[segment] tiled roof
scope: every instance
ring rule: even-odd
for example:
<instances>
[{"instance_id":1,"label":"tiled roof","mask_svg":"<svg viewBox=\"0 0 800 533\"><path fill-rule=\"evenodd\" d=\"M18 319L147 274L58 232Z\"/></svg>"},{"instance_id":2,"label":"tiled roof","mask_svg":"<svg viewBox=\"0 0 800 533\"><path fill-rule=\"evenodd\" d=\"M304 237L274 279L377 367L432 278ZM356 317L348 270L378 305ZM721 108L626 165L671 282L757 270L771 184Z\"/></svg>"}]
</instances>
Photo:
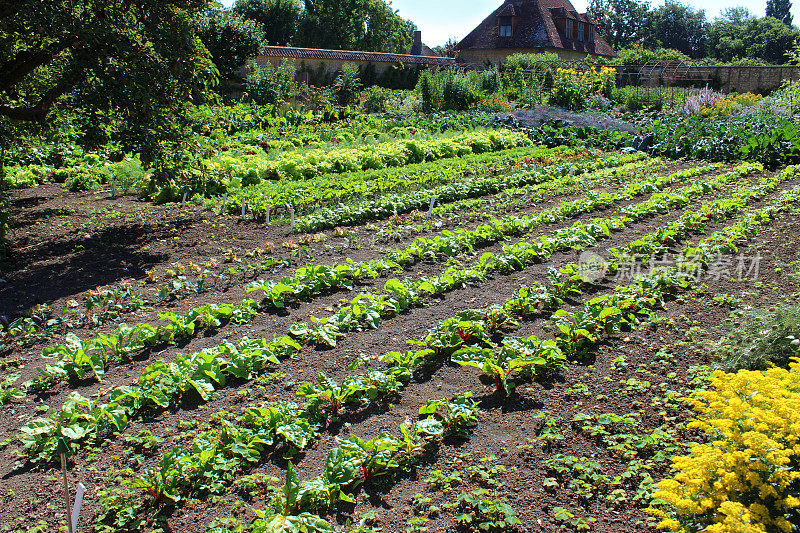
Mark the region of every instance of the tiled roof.
<instances>
[{"instance_id":1,"label":"tiled roof","mask_svg":"<svg viewBox=\"0 0 800 533\"><path fill-rule=\"evenodd\" d=\"M568 0L507 0L456 46L456 50L485 49L521 49L558 48L580 52L616 57L614 51L596 31L593 43L581 42L574 39L568 39L557 29L553 18L559 11L567 18L592 24L594 21L587 14L579 14ZM498 16L506 16L511 8L517 18L512 37L499 37Z\"/></svg>"},{"instance_id":2,"label":"tiled roof","mask_svg":"<svg viewBox=\"0 0 800 533\"><path fill-rule=\"evenodd\" d=\"M354 51L317 49L271 46L263 46L261 50L261 56L280 58L313 59L327 59L347 61L396 63L411 64L438 65L446 66L455 63L453 58L434 56L400 54Z\"/></svg>"},{"instance_id":3,"label":"tiled roof","mask_svg":"<svg viewBox=\"0 0 800 533\"><path fill-rule=\"evenodd\" d=\"M426 44L422 43L420 49L420 53L415 53L414 54L415 50L413 46L407 53L407 55L413 55L433 57L437 57L434 51L429 47Z\"/></svg>"}]
</instances>

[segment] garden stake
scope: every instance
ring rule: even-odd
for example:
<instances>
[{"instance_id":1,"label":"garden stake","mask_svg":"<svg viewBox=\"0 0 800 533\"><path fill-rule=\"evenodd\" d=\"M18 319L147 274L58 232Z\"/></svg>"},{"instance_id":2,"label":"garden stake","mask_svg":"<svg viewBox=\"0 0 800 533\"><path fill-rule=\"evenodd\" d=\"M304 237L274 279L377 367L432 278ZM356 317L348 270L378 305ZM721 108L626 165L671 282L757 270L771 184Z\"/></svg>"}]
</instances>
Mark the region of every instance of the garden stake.
<instances>
[{"instance_id":1,"label":"garden stake","mask_svg":"<svg viewBox=\"0 0 800 533\"><path fill-rule=\"evenodd\" d=\"M223 202L219 214L222 215L225 209L228 197L228 193L226 192L224 196Z\"/></svg>"},{"instance_id":2,"label":"garden stake","mask_svg":"<svg viewBox=\"0 0 800 533\"><path fill-rule=\"evenodd\" d=\"M76 490L76 496L73 508L72 507L71 524L73 533L78 533L78 522L83 499L85 491L85 487L82 483L78 483Z\"/></svg>"},{"instance_id":3,"label":"garden stake","mask_svg":"<svg viewBox=\"0 0 800 533\"><path fill-rule=\"evenodd\" d=\"M432 197L430 201L430 204L428 213L428 217L429 219L432 215L432 213L436 199L436 197Z\"/></svg>"},{"instance_id":4,"label":"garden stake","mask_svg":"<svg viewBox=\"0 0 800 533\"><path fill-rule=\"evenodd\" d=\"M68 533L74 533L72 525L72 521L70 519L70 501L69 488L67 476L66 461L65 454L61 453L60 455L61 465L64 483L64 491L66 510Z\"/></svg>"},{"instance_id":5,"label":"garden stake","mask_svg":"<svg viewBox=\"0 0 800 533\"><path fill-rule=\"evenodd\" d=\"M181 208L184 208L186 203L187 193L188 192L184 192L182 199Z\"/></svg>"},{"instance_id":6,"label":"garden stake","mask_svg":"<svg viewBox=\"0 0 800 533\"><path fill-rule=\"evenodd\" d=\"M290 232L291 230L292 232L295 221L295 211L293 207L290 212L291 213L291 217Z\"/></svg>"},{"instance_id":7,"label":"garden stake","mask_svg":"<svg viewBox=\"0 0 800 533\"><path fill-rule=\"evenodd\" d=\"M266 209L266 224L270 224L270 206L268 205Z\"/></svg>"},{"instance_id":8,"label":"garden stake","mask_svg":"<svg viewBox=\"0 0 800 533\"><path fill-rule=\"evenodd\" d=\"M241 216L243 219L246 213L246 208L247 206L245 202L242 203L241 214Z\"/></svg>"}]
</instances>

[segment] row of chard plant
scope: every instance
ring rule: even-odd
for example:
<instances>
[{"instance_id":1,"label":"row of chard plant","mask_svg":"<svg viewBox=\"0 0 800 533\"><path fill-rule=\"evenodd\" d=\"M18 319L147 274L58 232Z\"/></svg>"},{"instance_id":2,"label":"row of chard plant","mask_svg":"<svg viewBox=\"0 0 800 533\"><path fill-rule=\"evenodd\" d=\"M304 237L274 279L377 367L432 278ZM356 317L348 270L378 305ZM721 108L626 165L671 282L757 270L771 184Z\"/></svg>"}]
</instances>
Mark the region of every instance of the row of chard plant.
<instances>
[{"instance_id":1,"label":"row of chard plant","mask_svg":"<svg viewBox=\"0 0 800 533\"><path fill-rule=\"evenodd\" d=\"M585 150L566 147L546 148L539 146L526 146L487 153L469 155L455 159L441 160L385 169L336 174L325 174L309 180L289 181L270 181L231 190L226 208L229 213L239 213L243 204L257 217L265 216L267 208L274 214L280 206L291 206L299 216L317 208L339 202L370 198L387 193L434 187L480 173L497 174L518 168L523 168L536 164L548 165L560 161L597 155L597 151Z\"/></svg>"},{"instance_id":2,"label":"row of chard plant","mask_svg":"<svg viewBox=\"0 0 800 533\"><path fill-rule=\"evenodd\" d=\"M612 232L658 212L686 204L689 198L710 190L714 190L751 171L755 168L744 165L738 169L709 181L707 185L691 185L679 193L654 193L648 201L624 208L625 216L595 220L588 223L580 222L558 231L554 235L541 237L537 242L521 241L513 245L504 245L501 253L485 252L467 269L447 268L440 276L405 280L389 279L384 287L388 294L369 292L358 295L335 314L322 321L312 316L309 323L294 324L288 332L295 337L318 346L335 347L338 339L347 331L364 328L376 329L383 319L392 317L411 308L424 305L428 298L438 296L469 283L480 283L493 272L507 273L522 269L534 262L545 262L556 252L572 248L579 250L596 245L600 239L609 237ZM712 165L683 170L645 183L639 182L632 184L615 194L590 194L584 199L563 203L554 209L560 220L565 212L575 215L589 213L643 193L661 190L671 184L697 176L718 167ZM545 218L553 213L548 210L539 214Z\"/></svg>"},{"instance_id":3,"label":"row of chard plant","mask_svg":"<svg viewBox=\"0 0 800 533\"><path fill-rule=\"evenodd\" d=\"M61 445L75 452L83 443L106 433L125 429L132 418L147 410L166 408L189 392L196 392L205 402L228 379L249 379L267 366L276 364L300 350L300 345L285 335L271 341L244 339L235 345L227 341L217 347L190 355L179 355L171 363L159 359L147 367L140 378L138 387L123 386L112 389L108 405L84 398L77 393L71 393L63 407L46 418L37 419L24 426L21 438L25 451L36 461L48 461ZM596 244L598 239L609 235L611 230L676 205L683 205L689 201L683 195L658 193L645 202L626 208L627 215L614 219L598 220L588 224L579 224L561 231L552 239L543 238L532 244L525 241L506 247L504 255L484 254L472 268L461 271L449 269L434 284L428 279L404 281L392 279L385 286L393 294L392 298L370 298L370 305L364 305L365 294L358 296L331 321L319 321L310 327L306 324L296 324L289 329L290 333L312 343L334 345L345 324L351 329L357 326L378 327L380 317L422 304L423 295L440 294L469 281L481 281L488 272L517 270L534 261L547 260L555 250L571 247L580 248ZM757 168L742 164L733 171L709 181L710 185L696 184L686 189L691 194L712 190ZM660 186L701 173L707 169L699 167L656 179ZM589 202L584 209L593 209L600 205Z\"/></svg>"},{"instance_id":4,"label":"row of chard plant","mask_svg":"<svg viewBox=\"0 0 800 533\"><path fill-rule=\"evenodd\" d=\"M636 325L638 313L648 314L662 307L667 299L688 286L680 265L638 278L633 283L585 303L583 311L555 313L553 320L560 330L555 341L505 338L500 346L491 341L501 330L515 327L514 316L521 318L547 309L541 302L530 302L529 294L560 291L559 287L525 287L500 306L470 312L478 321L460 314L438 325L421 344L428 348L401 354L390 352L381 359L389 364L385 370L371 369L363 375L347 377L341 385L321 374L316 383L302 384L297 394L311 399L302 409L291 403L246 409L235 421L221 417L215 421L222 427L204 432L195 439L190 453L175 447L157 465L129 483L132 488L143 488L160 503L175 503L183 493L222 492L238 472L262 461L267 455L290 448L290 456L307 445L331 419L341 416L344 405L359 405L398 391L400 383L406 384L419 364L434 357L442 364L444 356L461 365L477 366L493 378L499 392L506 390L509 374L522 369L551 369L563 363L566 354L580 354L619 329ZM396 473L412 467L427 444L442 437L468 437L478 420L478 405L468 392L450 399L431 400L420 410L421 420L400 426L400 437L384 431L369 441L356 437L340 439L327 456L321 475L301 483L289 462L283 491L251 526L251 531L300 531L310 527L317 531L333 531L333 527L317 513L334 510L340 502L353 503L355 490L376 477ZM793 189L767 208L757 211L695 245L684 246L684 255L707 266L718 253L734 253L733 243L751 234L755 228L790 206L800 197L800 188ZM745 202L765 197L782 179L763 181L756 191L741 196ZM732 212L717 200L702 210L719 220ZM579 265L571 264L561 270L571 274L572 291L579 292L584 282L576 274ZM575 332L561 326L566 322L587 322ZM691 215L682 216L686 230L704 231L691 224ZM447 328L452 341L448 346L436 341ZM784 179L797 174L793 168L780 176ZM106 509L105 517L113 515L114 509ZM612 262L610 273L621 266Z\"/></svg>"},{"instance_id":5,"label":"row of chard plant","mask_svg":"<svg viewBox=\"0 0 800 533\"><path fill-rule=\"evenodd\" d=\"M310 297L336 287L354 288L352 281L377 276L380 270L421 260L435 260L438 255L454 256L502 239L506 235L520 235L540 225L587 213L637 195L662 189L671 184L706 172L717 167L712 165L676 172L669 176L632 184L615 194L591 194L584 199L563 203L525 221L503 227L485 225L490 234L444 234L441 238L419 239L405 251L391 253L391 263L373 261L352 270L333 270L311 266L298 270L293 283L255 282L248 287L248 292L263 291L266 297L261 304L247 298L238 306L227 304L208 304L195 308L184 314L164 313L160 317L170 321L166 326L153 326L142 323L132 326L121 324L117 334L101 334L83 342L73 334L68 335L65 344L46 348L43 355L60 357L56 362L40 370L47 384L73 377L83 378L87 370L91 370L98 379L102 379L108 364L127 359L143 349L192 337L202 328L213 330L228 322L245 323L262 309L274 309L286 305L288 296L299 299ZM392 315L420 304L425 293L439 294L465 282L481 280L492 271L509 269L523 251L520 243L514 247L505 247L503 254L492 263L493 254L484 255L473 268L468 270L478 277L459 279L448 271L438 278L421 280L419 288L395 279L388 281L385 288L393 293L391 298L372 294L360 295L335 320L295 325L291 333L334 347L341 329L350 329L356 325L371 322L374 328L382 315ZM555 240L537 243L537 257L548 256L563 246L587 245L610 230L601 224L593 223L588 225L580 224L557 234ZM733 179L740 174L730 173L720 183ZM530 245L526 247L529 255L532 249Z\"/></svg>"},{"instance_id":6,"label":"row of chard plant","mask_svg":"<svg viewBox=\"0 0 800 533\"><path fill-rule=\"evenodd\" d=\"M190 339L203 330L213 330L229 322L244 324L260 312L282 308L292 301L312 298L327 291L342 289L351 290L356 283L375 278L385 271L401 272L403 268L422 260L435 260L439 255L453 256L478 246L486 246L512 235L519 234L540 225L557 221L581 213L581 207L573 202L569 206L551 210L538 217L507 217L492 224L483 224L474 230L443 233L433 238L419 238L405 249L388 252L389 259L375 259L356 263L350 259L346 263L329 266L312 264L297 269L291 277L287 276L278 281L257 281L246 286L247 294L263 290L264 297L260 303L246 296L239 304L221 303L198 306L183 313L170 312L160 313L159 318L167 323L154 326L147 323L138 323L132 326L120 324L116 333L103 333L84 340L71 333L66 336L65 343L45 348L42 354L55 360L39 370L41 376L26 385L31 389L43 389L73 377L83 378L89 370L101 380L108 366L115 362L128 359L144 350ZM629 162L627 158L612 156L596 163L600 169L614 168Z\"/></svg>"},{"instance_id":7,"label":"row of chard plant","mask_svg":"<svg viewBox=\"0 0 800 533\"><path fill-rule=\"evenodd\" d=\"M345 225L357 225L368 221L382 219L428 207L432 199L440 203L448 203L463 199L479 197L500 192L506 189L541 183L567 174L580 175L597 171L605 168L621 166L646 159L646 154L638 153L585 162L581 164L568 163L547 170L545 174L535 171L514 173L506 176L494 177L477 176L473 178L456 181L435 188L382 196L376 199L347 204L339 204L334 207L319 209L310 214L295 221L294 230L300 232L319 231Z\"/></svg>"},{"instance_id":8,"label":"row of chard plant","mask_svg":"<svg viewBox=\"0 0 800 533\"><path fill-rule=\"evenodd\" d=\"M321 474L306 481L300 481L289 462L284 487L267 510L256 512L258 518L244 530L254 533L309 530L331 532L336 529L320 515L335 511L340 502L353 502L353 491L369 481L378 473L387 475L405 471L413 465L417 457L409 464L405 445L397 446L411 433L406 425L400 427L401 438L384 431L371 441L352 436L350 440L337 439L337 446L329 452ZM690 285L684 274L686 265L679 259L675 265L647 275L639 276L629 285L617 288L613 293L589 301L575 315L591 315L598 306L603 308L577 337L561 327L559 321L570 314L565 312L553 317L559 328L557 346L566 348L566 353L582 353L620 329L636 325L638 313L648 314L663 307L664 303ZM764 208L751 211L739 220L695 244L684 245L682 255L687 263L698 261L705 269L721 254L737 253L736 244L755 234L759 228L787 209L791 209L800 198L800 186L779 196L774 202ZM445 349L430 341L433 334L419 344L428 344L436 348L407 353L402 359L407 370L409 360L423 359L434 353L449 353L452 360L462 365L477 366L491 376L500 389L498 374L506 373L516 364L515 369L536 367L540 362L532 362L530 357L510 364L504 370L491 361L475 365L475 358L463 356L486 350L479 344L490 343L493 352L501 354L516 343L518 339L504 339L502 347L495 345L486 337L475 342L470 338L464 340L464 326L454 326L462 320L460 316L444 321L451 324L451 338L463 340ZM467 393L454 397L462 402L461 407L451 410L469 422L460 426L459 437L468 437L478 418L475 403ZM497 309L504 309L510 316L523 308L541 309L540 305L528 306L515 297L501 305L473 313L483 314L485 328L496 327ZM763 180L749 200L759 200L774 190L781 181L797 175L796 169L788 168L777 180ZM545 341L539 350L550 352L558 349L552 341ZM720 205L720 211L713 215L717 221L732 213ZM420 409L420 415L426 415L437 400ZM383 358L392 362L399 361L398 354L388 354ZM610 273L622 266L612 261ZM573 278L576 291L581 284L580 278ZM702 233L704 228L692 226L692 231ZM536 292L536 288L522 288L525 293ZM469 348L462 347L468 340L474 342ZM575 270L578 265L566 265L567 270ZM427 438L439 436L424 432ZM691 223L686 216L687 232ZM659 238L655 232L649 238Z\"/></svg>"}]
</instances>

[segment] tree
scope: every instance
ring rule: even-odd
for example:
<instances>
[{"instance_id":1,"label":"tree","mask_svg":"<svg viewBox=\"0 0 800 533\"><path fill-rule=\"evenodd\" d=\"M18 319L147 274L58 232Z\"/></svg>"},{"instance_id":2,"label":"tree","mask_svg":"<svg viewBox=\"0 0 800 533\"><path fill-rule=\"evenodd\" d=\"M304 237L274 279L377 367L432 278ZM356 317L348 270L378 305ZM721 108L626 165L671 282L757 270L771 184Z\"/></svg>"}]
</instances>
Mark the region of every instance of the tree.
<instances>
[{"instance_id":1,"label":"tree","mask_svg":"<svg viewBox=\"0 0 800 533\"><path fill-rule=\"evenodd\" d=\"M719 19L710 26L708 34L707 45L709 55L723 61L728 62L745 59L758 59L771 63L784 63L787 59L786 55L800 40L800 32L794 28L786 25L772 17L758 18L752 17L742 25Z\"/></svg>"},{"instance_id":2,"label":"tree","mask_svg":"<svg viewBox=\"0 0 800 533\"><path fill-rule=\"evenodd\" d=\"M145 160L153 160L158 153L160 141L182 139L187 131L179 125L193 90L206 91L215 82L216 72L211 57L194 31L193 19L208 6L208 0L85 0L78 2L67 0L17 0L0 6L0 73L0 115L16 121L45 122L57 102L67 107L83 106L96 110L113 110L124 123L122 139L129 148L140 149Z\"/></svg>"},{"instance_id":3,"label":"tree","mask_svg":"<svg viewBox=\"0 0 800 533\"><path fill-rule=\"evenodd\" d=\"M242 77L238 74L249 59L257 56L264 38L264 34L259 23L253 20L249 20L229 11L219 10L211 10L201 15L197 21L197 33L200 38L210 53L217 68L222 78L229 79Z\"/></svg>"},{"instance_id":4,"label":"tree","mask_svg":"<svg viewBox=\"0 0 800 533\"><path fill-rule=\"evenodd\" d=\"M232 11L248 19L258 22L263 29L265 41L270 45L283 46L289 45L294 38L303 12L303 6L299 0L237 0Z\"/></svg>"},{"instance_id":5,"label":"tree","mask_svg":"<svg viewBox=\"0 0 800 533\"><path fill-rule=\"evenodd\" d=\"M443 46L439 45L432 48L433 52L438 56L447 57L455 57L456 53L456 49L455 48L459 42L457 38L453 37L449 37L447 42Z\"/></svg>"},{"instance_id":6,"label":"tree","mask_svg":"<svg viewBox=\"0 0 800 533\"><path fill-rule=\"evenodd\" d=\"M724 19L718 19L708 27L707 50L709 56L725 62L729 62L735 59L744 57L747 53L747 33L746 26L728 21Z\"/></svg>"},{"instance_id":7,"label":"tree","mask_svg":"<svg viewBox=\"0 0 800 533\"><path fill-rule=\"evenodd\" d=\"M791 26L792 22L791 7L791 0L767 0L766 11L766 16L774 18L780 21L787 26Z\"/></svg>"},{"instance_id":8,"label":"tree","mask_svg":"<svg viewBox=\"0 0 800 533\"><path fill-rule=\"evenodd\" d=\"M401 53L408 50L412 41L412 37L408 30L408 23L404 20L383 0L305 0L305 8L295 41L296 45L305 47Z\"/></svg>"},{"instance_id":9,"label":"tree","mask_svg":"<svg viewBox=\"0 0 800 533\"><path fill-rule=\"evenodd\" d=\"M717 20L718 21L726 22L738 26L743 26L756 17L745 7L741 6L729 7L722 10L721 15Z\"/></svg>"},{"instance_id":10,"label":"tree","mask_svg":"<svg viewBox=\"0 0 800 533\"><path fill-rule=\"evenodd\" d=\"M650 20L649 4L643 0L590 0L588 12L597 24L598 31L613 48L627 48L637 43L641 44L648 34L647 30Z\"/></svg>"},{"instance_id":11,"label":"tree","mask_svg":"<svg viewBox=\"0 0 800 533\"><path fill-rule=\"evenodd\" d=\"M751 20L746 27L745 41L747 46L745 57L760 58L770 63L781 64L786 62L788 53L800 42L800 32L795 29L772 17Z\"/></svg>"},{"instance_id":12,"label":"tree","mask_svg":"<svg viewBox=\"0 0 800 533\"><path fill-rule=\"evenodd\" d=\"M652 22L652 36L665 48L675 49L695 59L703 57L705 52L706 18L704 10L696 11L689 6L681 3L677 0L666 0L664 5L660 6L653 11Z\"/></svg>"}]
</instances>

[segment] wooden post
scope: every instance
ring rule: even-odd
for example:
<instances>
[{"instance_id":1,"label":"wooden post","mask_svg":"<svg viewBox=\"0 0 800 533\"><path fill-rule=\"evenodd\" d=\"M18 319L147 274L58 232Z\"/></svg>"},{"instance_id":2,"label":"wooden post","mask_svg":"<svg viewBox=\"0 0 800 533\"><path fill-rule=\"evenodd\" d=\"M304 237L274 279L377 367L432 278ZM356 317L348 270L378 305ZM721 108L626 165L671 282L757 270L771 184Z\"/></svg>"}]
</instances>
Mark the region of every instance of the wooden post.
<instances>
[{"instance_id":1,"label":"wooden post","mask_svg":"<svg viewBox=\"0 0 800 533\"><path fill-rule=\"evenodd\" d=\"M61 453L60 456L64 485L64 490L66 517L68 529L68 533L74 533L72 526L70 503L69 485L68 482L66 464L66 459L65 454Z\"/></svg>"}]
</instances>

